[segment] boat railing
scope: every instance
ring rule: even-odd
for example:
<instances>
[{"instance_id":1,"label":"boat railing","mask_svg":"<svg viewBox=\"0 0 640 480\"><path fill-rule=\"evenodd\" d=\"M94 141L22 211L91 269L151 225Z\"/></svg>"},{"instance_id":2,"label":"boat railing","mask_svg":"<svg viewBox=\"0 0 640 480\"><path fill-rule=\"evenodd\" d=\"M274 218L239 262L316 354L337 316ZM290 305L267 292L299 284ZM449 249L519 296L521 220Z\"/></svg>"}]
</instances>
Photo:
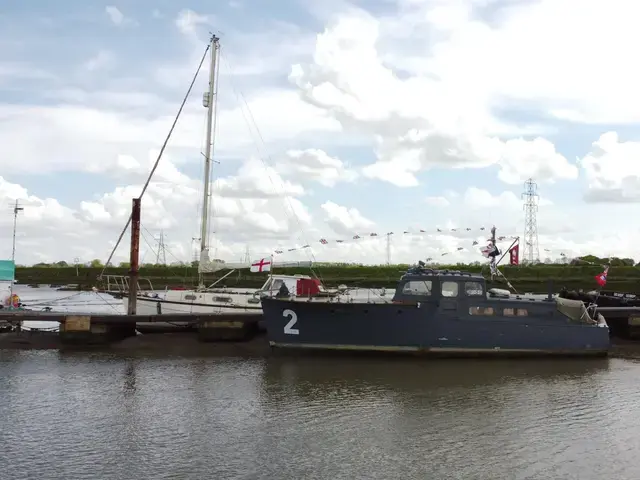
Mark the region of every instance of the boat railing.
<instances>
[{"instance_id":1,"label":"boat railing","mask_svg":"<svg viewBox=\"0 0 640 480\"><path fill-rule=\"evenodd\" d=\"M128 276L118 275L104 275L102 279L104 283L106 292L110 292L124 294L128 293L130 289L129 284L130 280ZM137 282L137 288L138 292L145 290L149 290L153 291L154 289L150 279L146 278L140 278ZM148 286L148 288L142 288L142 285Z\"/></svg>"}]
</instances>

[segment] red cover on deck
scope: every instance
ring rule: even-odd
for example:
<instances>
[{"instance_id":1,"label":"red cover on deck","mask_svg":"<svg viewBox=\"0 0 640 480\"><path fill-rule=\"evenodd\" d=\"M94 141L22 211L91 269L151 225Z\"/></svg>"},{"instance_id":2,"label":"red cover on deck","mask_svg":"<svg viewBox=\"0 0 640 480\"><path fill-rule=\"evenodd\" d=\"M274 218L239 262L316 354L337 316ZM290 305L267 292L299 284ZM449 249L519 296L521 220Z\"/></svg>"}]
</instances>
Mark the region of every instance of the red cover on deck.
<instances>
[{"instance_id":1,"label":"red cover on deck","mask_svg":"<svg viewBox=\"0 0 640 480\"><path fill-rule=\"evenodd\" d=\"M296 292L297 296L306 296L315 295L320 292L320 281L317 279L297 279Z\"/></svg>"}]
</instances>

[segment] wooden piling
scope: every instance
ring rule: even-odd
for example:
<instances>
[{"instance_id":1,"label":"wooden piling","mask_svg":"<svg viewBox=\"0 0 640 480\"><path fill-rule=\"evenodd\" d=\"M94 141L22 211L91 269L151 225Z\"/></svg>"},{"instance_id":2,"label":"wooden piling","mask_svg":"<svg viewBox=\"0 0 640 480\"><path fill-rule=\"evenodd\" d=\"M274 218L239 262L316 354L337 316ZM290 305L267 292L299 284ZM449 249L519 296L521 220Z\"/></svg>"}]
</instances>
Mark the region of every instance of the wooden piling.
<instances>
[{"instance_id":1,"label":"wooden piling","mask_svg":"<svg viewBox=\"0 0 640 480\"><path fill-rule=\"evenodd\" d=\"M137 310L138 281L139 275L139 247L140 233L141 211L141 198L133 198L132 203L131 240L130 245L130 259L129 282L128 315L135 315Z\"/></svg>"}]
</instances>

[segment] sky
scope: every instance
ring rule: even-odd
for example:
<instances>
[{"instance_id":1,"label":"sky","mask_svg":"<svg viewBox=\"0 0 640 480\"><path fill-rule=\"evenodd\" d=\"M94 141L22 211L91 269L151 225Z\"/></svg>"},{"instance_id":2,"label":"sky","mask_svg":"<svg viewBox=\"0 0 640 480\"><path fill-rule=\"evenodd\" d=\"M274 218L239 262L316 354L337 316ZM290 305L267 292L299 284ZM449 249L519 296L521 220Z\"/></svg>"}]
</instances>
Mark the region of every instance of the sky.
<instances>
[{"instance_id":1,"label":"sky","mask_svg":"<svg viewBox=\"0 0 640 480\"><path fill-rule=\"evenodd\" d=\"M639 228L634 221L640 199L640 72L633 60L640 33L636 25L640 7L622 0L357 0L206 1L128 0L113 2L66 0L59 2L5 0L0 7L0 225L0 258L12 257L13 205L19 199L15 257L17 263L106 261L128 219L133 197L138 197L213 33L220 37L218 103L212 180L211 257L237 262L248 253L254 260L282 250L276 259L370 263L410 263L427 258L449 263L484 260L479 252L493 224L508 248L510 237L520 236L523 253L527 250L522 192L529 177L537 184L538 257L544 262L590 254L640 258ZM155 262L162 232L167 263L193 260L200 228L206 115L201 96L207 89L209 65L206 61L142 201L141 262ZM112 261L127 261L130 235L127 231Z\"/></svg>"}]
</instances>

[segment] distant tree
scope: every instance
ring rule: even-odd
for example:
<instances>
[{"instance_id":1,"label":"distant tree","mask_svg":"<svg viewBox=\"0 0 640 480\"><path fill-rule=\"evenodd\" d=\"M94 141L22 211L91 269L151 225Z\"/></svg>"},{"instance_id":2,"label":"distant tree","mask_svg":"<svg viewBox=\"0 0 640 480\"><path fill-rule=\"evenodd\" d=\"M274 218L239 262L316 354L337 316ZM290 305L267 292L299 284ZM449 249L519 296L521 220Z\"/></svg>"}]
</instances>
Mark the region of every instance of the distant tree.
<instances>
[{"instance_id":1,"label":"distant tree","mask_svg":"<svg viewBox=\"0 0 640 480\"><path fill-rule=\"evenodd\" d=\"M609 264L612 266L632 266L636 263L633 259L629 258L622 258L612 257L610 260ZM602 263L606 263L606 259L604 259Z\"/></svg>"},{"instance_id":2,"label":"distant tree","mask_svg":"<svg viewBox=\"0 0 640 480\"><path fill-rule=\"evenodd\" d=\"M120 262L118 265L119 268L128 268L130 267L130 263L128 262Z\"/></svg>"},{"instance_id":3,"label":"distant tree","mask_svg":"<svg viewBox=\"0 0 640 480\"><path fill-rule=\"evenodd\" d=\"M199 261L197 260L195 260L191 262L191 266L194 267L198 267L199 265Z\"/></svg>"},{"instance_id":4,"label":"distant tree","mask_svg":"<svg viewBox=\"0 0 640 480\"><path fill-rule=\"evenodd\" d=\"M54 266L59 267L67 267L69 266L67 262L65 261L59 261L55 263Z\"/></svg>"},{"instance_id":5,"label":"distant tree","mask_svg":"<svg viewBox=\"0 0 640 480\"><path fill-rule=\"evenodd\" d=\"M104 266L100 260L98 259L94 259L90 262L89 266L93 268L97 268L102 267Z\"/></svg>"},{"instance_id":6,"label":"distant tree","mask_svg":"<svg viewBox=\"0 0 640 480\"><path fill-rule=\"evenodd\" d=\"M582 260L583 262L602 263L604 263L602 259L594 255L588 254L590 255L586 255L579 257L579 260Z\"/></svg>"}]
</instances>

